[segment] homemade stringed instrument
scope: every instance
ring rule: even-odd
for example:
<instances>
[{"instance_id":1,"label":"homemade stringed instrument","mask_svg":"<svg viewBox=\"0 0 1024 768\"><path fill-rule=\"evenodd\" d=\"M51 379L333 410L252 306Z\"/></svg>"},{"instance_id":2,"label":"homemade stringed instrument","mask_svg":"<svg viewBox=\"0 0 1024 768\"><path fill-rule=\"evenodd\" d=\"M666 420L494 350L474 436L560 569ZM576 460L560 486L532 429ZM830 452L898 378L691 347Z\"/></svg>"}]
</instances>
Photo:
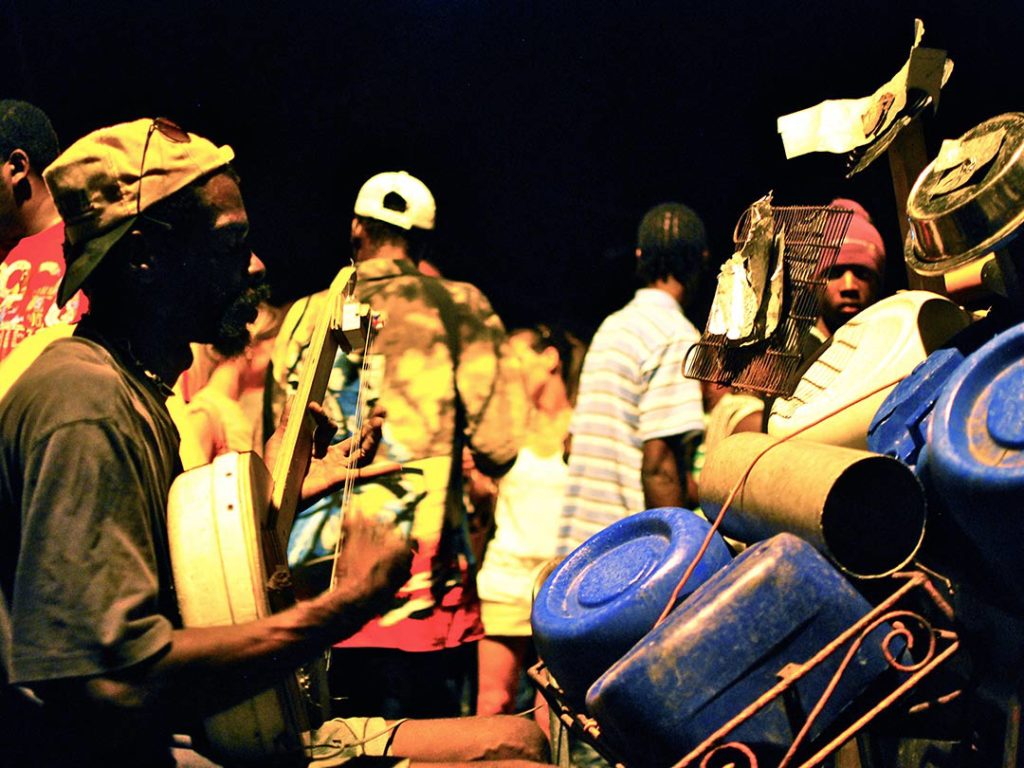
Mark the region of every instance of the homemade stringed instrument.
<instances>
[{"instance_id":1,"label":"homemade stringed instrument","mask_svg":"<svg viewBox=\"0 0 1024 768\"><path fill-rule=\"evenodd\" d=\"M316 325L272 474L255 453L229 453L216 457L211 464L182 473L171 486L168 503L168 536L179 607L185 627L223 626L263 618L294 603L286 557L287 544L311 453L315 423L308 411L310 403L322 401L339 346L345 350L368 349L382 318L354 299L355 267L342 268L329 287L327 306ZM209 756L227 765L306 765L309 761L300 735L318 725L327 711L326 685L318 683L323 671L314 663L285 678L279 685L203 721ZM380 474L374 468L363 468L362 476ZM350 490L352 473L344 486Z\"/></svg>"}]
</instances>

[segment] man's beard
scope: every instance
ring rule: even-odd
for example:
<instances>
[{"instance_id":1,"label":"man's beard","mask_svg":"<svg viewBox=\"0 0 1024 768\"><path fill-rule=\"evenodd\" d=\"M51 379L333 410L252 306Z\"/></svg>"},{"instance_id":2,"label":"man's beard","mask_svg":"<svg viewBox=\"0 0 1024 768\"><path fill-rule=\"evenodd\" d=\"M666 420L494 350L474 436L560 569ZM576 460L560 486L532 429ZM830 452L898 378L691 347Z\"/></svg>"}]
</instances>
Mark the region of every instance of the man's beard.
<instances>
[{"instance_id":1,"label":"man's beard","mask_svg":"<svg viewBox=\"0 0 1024 768\"><path fill-rule=\"evenodd\" d=\"M212 345L217 352L227 358L236 356L244 352L251 340L250 333L247 324L255 319L259 303L270 299L270 288L265 282L248 289L229 306L223 314Z\"/></svg>"}]
</instances>

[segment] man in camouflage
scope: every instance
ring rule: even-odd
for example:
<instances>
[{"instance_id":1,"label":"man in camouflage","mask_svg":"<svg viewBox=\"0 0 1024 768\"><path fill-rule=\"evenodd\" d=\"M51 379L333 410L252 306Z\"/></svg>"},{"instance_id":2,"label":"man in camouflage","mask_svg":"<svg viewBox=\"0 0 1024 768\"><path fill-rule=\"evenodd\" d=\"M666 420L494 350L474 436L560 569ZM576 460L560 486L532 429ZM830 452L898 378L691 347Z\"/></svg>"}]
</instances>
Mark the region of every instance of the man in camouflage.
<instances>
[{"instance_id":1,"label":"man in camouflage","mask_svg":"<svg viewBox=\"0 0 1024 768\"><path fill-rule=\"evenodd\" d=\"M486 298L475 286L421 274L414 261L434 226L434 198L422 182L403 172L374 175L358 192L351 229L359 299L387 317L369 356L339 354L323 407L341 425L340 436L353 428L360 382L364 399L378 402L386 412L383 444L377 456L402 463L404 472L357 485L349 513L394 520L417 544L410 581L398 592L389 610L333 650L331 692L338 705L336 712L370 712L388 717L434 717L460 714L466 685L472 683L477 640L483 635L468 553L461 475L463 449L467 446L479 470L496 478L515 462L527 402L519 371L506 349L505 329ZM301 513L292 534L288 555L299 576L310 578L334 549L340 518L340 498ZM276 382L288 391L297 380L312 330L323 308L325 294L317 294L292 306L278 339L273 362Z\"/></svg>"}]
</instances>

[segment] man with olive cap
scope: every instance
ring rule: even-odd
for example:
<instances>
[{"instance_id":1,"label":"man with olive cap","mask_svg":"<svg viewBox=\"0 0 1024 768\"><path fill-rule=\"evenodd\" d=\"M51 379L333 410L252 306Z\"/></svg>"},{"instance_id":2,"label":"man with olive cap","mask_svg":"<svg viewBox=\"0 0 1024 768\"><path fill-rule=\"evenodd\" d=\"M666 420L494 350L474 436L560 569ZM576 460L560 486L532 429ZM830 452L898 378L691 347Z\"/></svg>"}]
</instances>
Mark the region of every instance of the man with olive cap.
<instances>
[{"instance_id":1,"label":"man with olive cap","mask_svg":"<svg viewBox=\"0 0 1024 768\"><path fill-rule=\"evenodd\" d=\"M0 401L0 521L4 528L0 588L11 619L4 632L5 765L170 765L170 729L260 691L336 637L351 632L374 613L374 603L403 579L408 557L400 541L380 539L373 568L356 568L348 587L259 622L203 630L183 629L177 612L164 520L168 489L179 470L176 430L164 405L172 381L191 362L190 341L243 346L259 295L253 283L258 270L247 244L248 222L231 162L233 152L161 120L140 120L95 131L69 147L43 174L65 224L67 271L57 296L63 304L81 287L90 299L91 310L72 336L52 342Z\"/></svg>"},{"instance_id":2,"label":"man with olive cap","mask_svg":"<svg viewBox=\"0 0 1024 768\"><path fill-rule=\"evenodd\" d=\"M337 587L262 620L202 629L182 628L173 583L164 516L168 490L179 470L177 434L164 404L172 381L191 362L190 342L217 343L227 349L243 347L260 293L255 287L260 269L247 244L248 222L228 147L219 147L166 121L145 119L97 130L70 146L43 174L66 228L68 270L57 296L65 302L81 287L91 308L72 336L49 344L0 402L0 594L7 609L0 624L3 670L0 763L13 766L171 766L170 733L261 691L370 619L408 574L408 546L386 529L357 521L348 527ZM375 439L372 428L360 435L362 446L371 457Z\"/></svg>"}]
</instances>

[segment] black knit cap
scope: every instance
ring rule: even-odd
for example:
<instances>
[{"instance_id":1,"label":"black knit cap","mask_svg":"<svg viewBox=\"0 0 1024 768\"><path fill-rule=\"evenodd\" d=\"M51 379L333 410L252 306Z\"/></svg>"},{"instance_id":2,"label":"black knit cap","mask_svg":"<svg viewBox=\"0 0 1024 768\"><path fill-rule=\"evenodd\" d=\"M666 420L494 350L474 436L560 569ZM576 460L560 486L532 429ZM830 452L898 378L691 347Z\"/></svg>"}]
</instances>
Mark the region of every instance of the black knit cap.
<instances>
[{"instance_id":1,"label":"black knit cap","mask_svg":"<svg viewBox=\"0 0 1024 768\"><path fill-rule=\"evenodd\" d=\"M644 216L638 228L637 241L641 271L653 271L655 276L673 275L680 279L701 266L703 254L707 248L706 230L701 219L692 209L680 203L669 202L659 205L649 210Z\"/></svg>"}]
</instances>

